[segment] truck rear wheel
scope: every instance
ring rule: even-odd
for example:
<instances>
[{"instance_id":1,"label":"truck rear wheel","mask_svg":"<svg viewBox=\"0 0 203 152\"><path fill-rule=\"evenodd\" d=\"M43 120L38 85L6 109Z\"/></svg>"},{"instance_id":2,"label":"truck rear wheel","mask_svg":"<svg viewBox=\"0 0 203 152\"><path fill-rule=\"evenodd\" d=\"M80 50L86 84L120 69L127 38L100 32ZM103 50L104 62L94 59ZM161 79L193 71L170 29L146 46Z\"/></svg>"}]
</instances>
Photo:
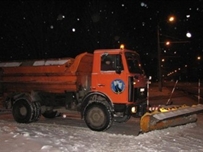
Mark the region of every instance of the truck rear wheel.
<instances>
[{"instance_id":1,"label":"truck rear wheel","mask_svg":"<svg viewBox=\"0 0 203 152\"><path fill-rule=\"evenodd\" d=\"M108 108L108 107L102 104L97 103L93 103L89 105L85 108L84 115L84 119L87 126L92 130L97 131L101 131L106 130L112 125L113 119L111 111Z\"/></svg>"},{"instance_id":2,"label":"truck rear wheel","mask_svg":"<svg viewBox=\"0 0 203 152\"><path fill-rule=\"evenodd\" d=\"M32 102L33 110L33 114L32 121L36 121L40 118L41 114L41 110L40 107L41 109L40 104L39 102Z\"/></svg>"},{"instance_id":3,"label":"truck rear wheel","mask_svg":"<svg viewBox=\"0 0 203 152\"><path fill-rule=\"evenodd\" d=\"M19 99L21 100L16 101L13 106L12 113L14 118L16 122L21 123L28 123L32 121L33 117L33 108L32 104L28 101L24 99Z\"/></svg>"}]
</instances>

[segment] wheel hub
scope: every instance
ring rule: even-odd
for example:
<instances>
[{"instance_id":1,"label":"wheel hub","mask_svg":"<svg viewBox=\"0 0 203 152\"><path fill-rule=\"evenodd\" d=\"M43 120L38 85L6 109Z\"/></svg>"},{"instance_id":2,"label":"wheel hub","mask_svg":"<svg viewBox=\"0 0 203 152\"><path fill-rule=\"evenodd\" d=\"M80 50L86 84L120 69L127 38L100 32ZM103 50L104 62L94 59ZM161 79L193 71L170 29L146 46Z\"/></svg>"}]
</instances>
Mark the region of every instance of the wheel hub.
<instances>
[{"instance_id":1,"label":"wheel hub","mask_svg":"<svg viewBox=\"0 0 203 152\"><path fill-rule=\"evenodd\" d=\"M91 116L89 117L92 124L96 125L94 126L99 126L103 124L104 120L104 116L105 117L103 112L98 108L95 108L91 111L90 111L89 115Z\"/></svg>"},{"instance_id":2,"label":"wheel hub","mask_svg":"<svg viewBox=\"0 0 203 152\"><path fill-rule=\"evenodd\" d=\"M24 116L27 114L27 110L24 106L20 108L20 114Z\"/></svg>"}]
</instances>

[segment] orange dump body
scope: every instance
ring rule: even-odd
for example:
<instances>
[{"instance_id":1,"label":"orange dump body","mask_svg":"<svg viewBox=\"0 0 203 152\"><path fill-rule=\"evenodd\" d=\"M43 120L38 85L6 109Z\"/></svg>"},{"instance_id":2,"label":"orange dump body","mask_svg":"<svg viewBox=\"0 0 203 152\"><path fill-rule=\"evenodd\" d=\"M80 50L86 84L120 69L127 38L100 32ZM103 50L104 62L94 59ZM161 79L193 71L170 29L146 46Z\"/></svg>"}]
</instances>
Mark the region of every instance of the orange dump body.
<instances>
[{"instance_id":1,"label":"orange dump body","mask_svg":"<svg viewBox=\"0 0 203 152\"><path fill-rule=\"evenodd\" d=\"M72 58L65 58L61 59L29 61L8 62L0 63L1 73L0 81L3 85L4 92L8 93L9 92L29 92L33 90L38 91L42 91L54 93L61 93L73 91L74 92L78 90L82 86L86 85L86 81L90 78L92 70L92 65L93 55L88 53L83 53L79 55L74 59Z\"/></svg>"}]
</instances>

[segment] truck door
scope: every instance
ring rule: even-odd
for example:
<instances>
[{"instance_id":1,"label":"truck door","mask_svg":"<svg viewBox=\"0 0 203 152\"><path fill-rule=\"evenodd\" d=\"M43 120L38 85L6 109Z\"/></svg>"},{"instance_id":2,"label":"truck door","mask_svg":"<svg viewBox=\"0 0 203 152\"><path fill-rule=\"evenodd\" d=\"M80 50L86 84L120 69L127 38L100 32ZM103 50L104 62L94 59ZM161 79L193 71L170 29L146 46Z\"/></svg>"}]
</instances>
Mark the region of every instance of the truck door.
<instances>
[{"instance_id":1,"label":"truck door","mask_svg":"<svg viewBox=\"0 0 203 152\"><path fill-rule=\"evenodd\" d=\"M123 68L122 62L122 58L120 54L103 54L101 57L101 62L100 73L98 73L97 82L97 90L105 94L115 103L121 103L125 101L127 101L128 90L127 81L128 80ZM120 68L117 67L120 66ZM117 68L117 72L116 70ZM119 68L119 72L118 70Z\"/></svg>"}]
</instances>

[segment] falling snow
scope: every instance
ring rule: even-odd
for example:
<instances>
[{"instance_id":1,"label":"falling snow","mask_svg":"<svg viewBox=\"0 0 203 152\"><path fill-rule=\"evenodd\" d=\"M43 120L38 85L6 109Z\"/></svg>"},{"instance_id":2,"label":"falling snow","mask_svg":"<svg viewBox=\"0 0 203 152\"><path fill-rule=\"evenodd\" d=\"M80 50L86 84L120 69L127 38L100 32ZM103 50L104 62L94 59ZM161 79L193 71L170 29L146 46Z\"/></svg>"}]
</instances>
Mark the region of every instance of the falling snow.
<instances>
[{"instance_id":1,"label":"falling snow","mask_svg":"<svg viewBox=\"0 0 203 152\"><path fill-rule=\"evenodd\" d=\"M166 72L170 72L179 67L184 67L185 64L190 65L186 73L182 72L180 76L192 73L198 73L197 68L196 55L203 55L202 31L203 23L200 22L203 18L202 0L192 1L159 1L155 2L147 1L137 1L131 0L125 1L101 1L97 0L93 1L76 1L72 0L68 1L58 1L54 0L50 2L27 1L22 1L18 2L10 1L0 1L1 37L0 41L1 49L0 60L11 60L32 59L60 57L74 57L80 53L87 51L91 53L96 49L109 48L119 48L120 44L124 43L127 49L136 50L140 55L147 75L152 75L157 78L157 72L153 69L157 69L157 22L161 22L160 26L161 30L160 37L160 41L164 42L169 39L172 41L178 41L182 42L187 41L191 43L172 43L169 47L161 43L161 52L173 62L165 62ZM176 22L172 24L167 23L167 17L172 14L176 17ZM193 75L187 75L193 80L198 78ZM171 55L175 50L178 56ZM14 55L17 51L19 55ZM163 52L167 49L167 53Z\"/></svg>"}]
</instances>

